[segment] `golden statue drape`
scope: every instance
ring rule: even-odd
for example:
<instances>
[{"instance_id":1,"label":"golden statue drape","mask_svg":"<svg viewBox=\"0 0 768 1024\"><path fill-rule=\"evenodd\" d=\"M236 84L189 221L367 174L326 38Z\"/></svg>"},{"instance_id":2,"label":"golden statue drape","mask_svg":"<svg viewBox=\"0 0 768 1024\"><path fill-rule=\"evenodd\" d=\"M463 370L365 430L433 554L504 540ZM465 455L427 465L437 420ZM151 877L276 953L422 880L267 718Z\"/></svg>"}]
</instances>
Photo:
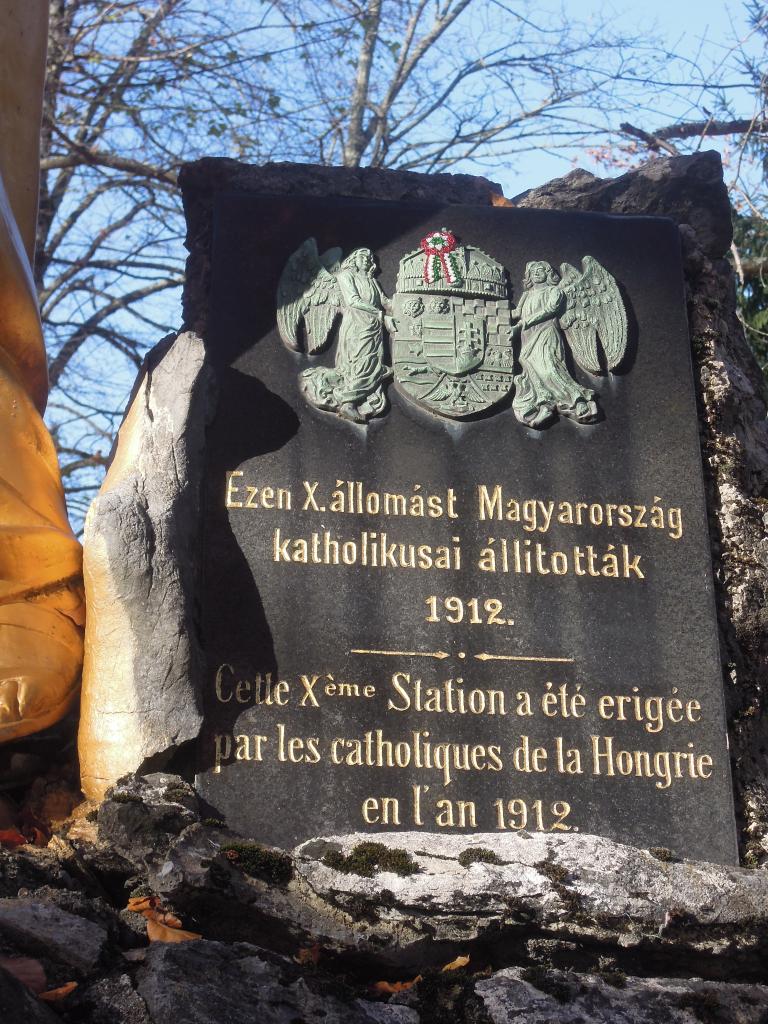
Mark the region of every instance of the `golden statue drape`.
<instances>
[{"instance_id":1,"label":"golden statue drape","mask_svg":"<svg viewBox=\"0 0 768 1024\"><path fill-rule=\"evenodd\" d=\"M0 743L46 728L64 715L77 696L82 660L82 630L84 615L81 576L81 549L68 524L62 486L53 442L42 420L47 398L47 365L31 267L35 236L39 175L39 140L47 35L47 4L42 0L4 0L0 54Z\"/></svg>"}]
</instances>

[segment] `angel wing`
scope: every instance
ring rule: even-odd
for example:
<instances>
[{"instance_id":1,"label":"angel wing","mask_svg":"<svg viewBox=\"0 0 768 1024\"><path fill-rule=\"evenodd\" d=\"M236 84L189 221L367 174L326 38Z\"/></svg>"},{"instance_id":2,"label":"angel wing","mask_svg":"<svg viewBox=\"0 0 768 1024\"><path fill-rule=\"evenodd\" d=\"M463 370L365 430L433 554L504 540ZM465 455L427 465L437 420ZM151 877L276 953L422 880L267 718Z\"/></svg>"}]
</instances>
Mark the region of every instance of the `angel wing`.
<instances>
[{"instance_id":1,"label":"angel wing","mask_svg":"<svg viewBox=\"0 0 768 1024\"><path fill-rule=\"evenodd\" d=\"M625 354L627 345L627 321L625 308L615 279L593 258L587 255L582 259L582 272L567 263L561 264L561 287L566 297L566 311L560 318L560 325L565 332L575 359L582 368L592 373L600 373L618 366ZM598 336L603 349L598 346Z\"/></svg>"},{"instance_id":2,"label":"angel wing","mask_svg":"<svg viewBox=\"0 0 768 1024\"><path fill-rule=\"evenodd\" d=\"M342 254L341 248L332 248L320 255L315 238L308 238L289 258L282 272L277 291L277 323L280 336L285 345L292 350L300 351L299 326L303 319L307 350L311 355L321 350L328 341L333 322L339 310L341 299L334 271L338 269Z\"/></svg>"}]
</instances>

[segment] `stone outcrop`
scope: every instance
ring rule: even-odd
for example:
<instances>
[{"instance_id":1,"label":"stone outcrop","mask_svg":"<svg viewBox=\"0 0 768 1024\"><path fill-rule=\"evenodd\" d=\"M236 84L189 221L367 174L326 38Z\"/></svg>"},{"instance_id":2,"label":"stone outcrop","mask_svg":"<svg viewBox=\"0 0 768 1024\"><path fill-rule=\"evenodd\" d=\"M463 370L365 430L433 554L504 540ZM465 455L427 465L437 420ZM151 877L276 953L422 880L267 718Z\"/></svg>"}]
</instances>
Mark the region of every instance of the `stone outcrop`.
<instances>
[{"instance_id":1,"label":"stone outcrop","mask_svg":"<svg viewBox=\"0 0 768 1024\"><path fill-rule=\"evenodd\" d=\"M73 822L45 849L26 848L0 855L0 952L7 958L39 957L51 986L77 979L79 987L59 1005L65 1020L86 1024L162 1024L172 1019L196 1024L258 1020L280 1024L298 1020L368 1024L534 1024L703 1022L757 1024L768 1014L768 875L764 871L674 860L666 849L641 850L594 837L521 833L434 837L415 832L383 836L349 835L312 840L287 856L201 817L189 787L181 778L157 774L143 779L127 776L98 810L98 822ZM179 943L147 942L147 921L125 907L129 893L149 894L202 939ZM3 974L0 961L0 1006L6 997L20 1020L49 1021L43 1006L20 1016L30 995ZM119 840L119 854L110 841L111 828Z\"/></svg>"},{"instance_id":2,"label":"stone outcrop","mask_svg":"<svg viewBox=\"0 0 768 1024\"><path fill-rule=\"evenodd\" d=\"M542 973L518 968L502 970L486 981L479 982L476 987L492 1024L580 1024L587 1021L591 1024L689 1024L694 1021L727 1021L731 1024L757 1024L764 1020L768 998L768 986L714 985L696 980L649 979L625 976L612 972L575 976L570 972L558 970Z\"/></svg>"},{"instance_id":3,"label":"stone outcrop","mask_svg":"<svg viewBox=\"0 0 768 1024\"><path fill-rule=\"evenodd\" d=\"M202 341L188 332L165 340L147 357L120 433L109 472L86 520L84 570L89 611L79 743L83 788L87 795L102 795L105 787L130 770L162 766L181 744L196 738L203 719L197 689L199 647L197 639L196 593L200 584L199 485L202 473L205 430L212 408L212 379L205 365Z\"/></svg>"},{"instance_id":4,"label":"stone outcrop","mask_svg":"<svg viewBox=\"0 0 768 1024\"><path fill-rule=\"evenodd\" d=\"M159 944L151 948L138 975L137 987L153 1022L184 1020L186 1024L253 1024L294 1024L298 1020L310 1024L418 1024L419 1018L415 1011L402 1006L378 1005L353 996L345 998L306 977L289 961L247 944L224 945L216 942L202 941L184 946Z\"/></svg>"}]
</instances>

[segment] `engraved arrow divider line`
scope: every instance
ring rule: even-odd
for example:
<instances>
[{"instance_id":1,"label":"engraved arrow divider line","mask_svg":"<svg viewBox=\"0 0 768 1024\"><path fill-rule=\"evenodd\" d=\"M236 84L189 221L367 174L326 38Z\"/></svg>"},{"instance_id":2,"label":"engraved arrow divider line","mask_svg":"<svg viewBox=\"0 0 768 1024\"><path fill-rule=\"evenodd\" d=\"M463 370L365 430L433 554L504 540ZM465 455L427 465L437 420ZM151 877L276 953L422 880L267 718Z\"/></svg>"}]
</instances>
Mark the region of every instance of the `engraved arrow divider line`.
<instances>
[{"instance_id":1,"label":"engraved arrow divider line","mask_svg":"<svg viewBox=\"0 0 768 1024\"><path fill-rule=\"evenodd\" d=\"M522 656L502 655L489 654L484 652L479 654L475 654L474 658L481 661L497 660L506 661L531 662L564 663L573 664L574 658L556 657Z\"/></svg>"},{"instance_id":2,"label":"engraved arrow divider line","mask_svg":"<svg viewBox=\"0 0 768 1024\"><path fill-rule=\"evenodd\" d=\"M448 652L441 651L435 652L403 651L384 650L351 649L350 653L368 655L400 656L419 657L427 657L442 660L451 656Z\"/></svg>"},{"instance_id":3,"label":"engraved arrow divider line","mask_svg":"<svg viewBox=\"0 0 768 1024\"><path fill-rule=\"evenodd\" d=\"M477 660L484 661L497 660L502 661L525 662L554 663L573 664L575 659L562 657L517 656L511 655L499 655L483 652L472 656ZM349 653L364 655L398 656L405 657L424 657L442 660L451 656L449 652L441 651L433 652L361 649L351 649Z\"/></svg>"}]
</instances>

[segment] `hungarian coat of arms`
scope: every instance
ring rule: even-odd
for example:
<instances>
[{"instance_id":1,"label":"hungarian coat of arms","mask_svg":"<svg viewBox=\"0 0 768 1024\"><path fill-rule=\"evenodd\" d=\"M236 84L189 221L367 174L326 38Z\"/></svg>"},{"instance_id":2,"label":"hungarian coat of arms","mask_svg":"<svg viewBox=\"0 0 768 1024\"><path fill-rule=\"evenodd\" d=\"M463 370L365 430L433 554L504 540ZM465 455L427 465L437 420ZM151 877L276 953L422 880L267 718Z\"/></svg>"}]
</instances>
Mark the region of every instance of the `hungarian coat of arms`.
<instances>
[{"instance_id":1,"label":"hungarian coat of arms","mask_svg":"<svg viewBox=\"0 0 768 1024\"><path fill-rule=\"evenodd\" d=\"M300 375L300 390L315 407L361 423L387 411L385 386L393 375L398 387L411 401L432 412L455 420L480 414L512 394L512 409L519 422L540 429L560 414L581 423L591 423L599 416L594 389L576 380L569 366L570 356L583 371L598 376L618 367L627 346L627 317L616 281L593 257L584 256L581 271L564 262L558 271L542 259L527 263L520 300L513 306L507 272L503 265L474 245L460 244L452 232L444 228L426 234L418 248L401 258L394 297L388 298L375 278L376 264L372 250L360 248L344 258L337 248L319 254L315 239L307 239L289 259L280 280L277 299L278 330L285 345L294 349L313 355L327 347L339 322L335 365L306 368ZM392 367L386 361L384 329L390 335Z\"/></svg>"}]
</instances>

